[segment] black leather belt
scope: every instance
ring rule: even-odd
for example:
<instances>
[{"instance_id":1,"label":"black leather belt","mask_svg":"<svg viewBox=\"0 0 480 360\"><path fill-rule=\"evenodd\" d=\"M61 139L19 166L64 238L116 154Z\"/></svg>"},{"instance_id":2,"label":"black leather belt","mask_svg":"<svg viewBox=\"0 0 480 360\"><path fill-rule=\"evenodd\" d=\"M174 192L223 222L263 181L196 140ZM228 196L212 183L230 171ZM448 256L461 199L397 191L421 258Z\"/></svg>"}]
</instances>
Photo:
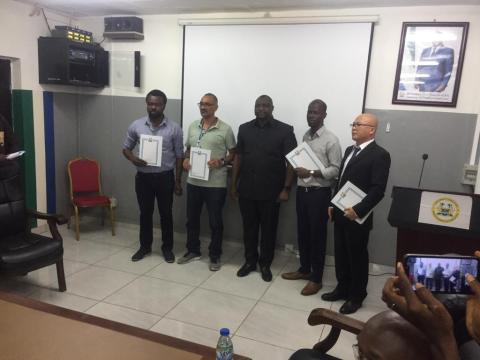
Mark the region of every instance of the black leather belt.
<instances>
[{"instance_id":1,"label":"black leather belt","mask_svg":"<svg viewBox=\"0 0 480 360\"><path fill-rule=\"evenodd\" d=\"M302 192L307 192L305 193L321 190L330 190L330 187L326 187L314 186L309 187L297 186L297 189Z\"/></svg>"}]
</instances>

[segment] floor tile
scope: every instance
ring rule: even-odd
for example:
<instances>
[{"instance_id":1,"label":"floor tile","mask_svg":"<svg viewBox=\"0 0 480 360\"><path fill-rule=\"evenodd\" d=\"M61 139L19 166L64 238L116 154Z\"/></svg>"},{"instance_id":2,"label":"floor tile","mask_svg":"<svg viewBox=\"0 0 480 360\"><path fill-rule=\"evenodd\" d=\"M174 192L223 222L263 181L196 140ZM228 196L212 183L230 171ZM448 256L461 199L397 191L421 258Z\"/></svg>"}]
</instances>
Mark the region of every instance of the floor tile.
<instances>
[{"instance_id":1,"label":"floor tile","mask_svg":"<svg viewBox=\"0 0 480 360\"><path fill-rule=\"evenodd\" d=\"M83 312L91 307L97 303L97 301L83 297L71 294L64 292L53 291L48 289L40 288L32 293L29 297L47 303L70 309Z\"/></svg>"},{"instance_id":2,"label":"floor tile","mask_svg":"<svg viewBox=\"0 0 480 360\"><path fill-rule=\"evenodd\" d=\"M115 292L136 278L138 276L133 274L105 268L101 267L91 266L66 278L67 279L67 292L73 294L82 296L96 300L101 300Z\"/></svg>"},{"instance_id":3,"label":"floor tile","mask_svg":"<svg viewBox=\"0 0 480 360\"><path fill-rule=\"evenodd\" d=\"M126 248L96 263L96 265L118 270L129 272L137 274L143 274L152 269L156 266L164 262L163 256L157 253L152 253L143 259L139 261L134 262L130 259L134 253L134 250Z\"/></svg>"},{"instance_id":4,"label":"floor tile","mask_svg":"<svg viewBox=\"0 0 480 360\"><path fill-rule=\"evenodd\" d=\"M138 245L139 233L139 229L126 228L122 226L117 226L115 230L115 236L111 236L111 230L94 233L96 234L88 239L92 241L104 243L120 246L130 247L134 245Z\"/></svg>"},{"instance_id":5,"label":"floor tile","mask_svg":"<svg viewBox=\"0 0 480 360\"><path fill-rule=\"evenodd\" d=\"M72 240L68 241L64 241L64 259L91 264L93 264L117 252L121 251L124 247L115 246L115 245L99 243L82 239L79 241Z\"/></svg>"},{"instance_id":6,"label":"floor tile","mask_svg":"<svg viewBox=\"0 0 480 360\"><path fill-rule=\"evenodd\" d=\"M306 319L313 308L324 307L337 311L344 301L330 302L321 301L321 294L333 289L336 282L333 256L326 256L322 290L316 295L305 297L299 293L307 281L284 281L279 275L284 272L298 270L299 260L294 253L277 251L271 268L274 278L271 283L262 282L259 270L244 278L237 278L236 272L244 262L243 243L224 238L221 271L211 272L208 268L208 236L201 239L203 259L186 265L166 264L161 255L161 230L155 226L153 247L155 254L135 263L131 262L130 257L138 248L139 225L116 223L116 236L111 235L108 220L103 228L98 218L86 216L82 219L80 241L76 241L74 229L59 225L59 230L64 240L67 293L58 292L55 265L29 273L26 277L0 277L0 289L79 311L84 311L102 317L144 328L209 346L215 347L220 327L231 327L235 352L256 359L287 359L296 349L313 346L321 336L326 336L328 326L309 326ZM386 308L381 299L381 292L385 281L393 271L393 267L371 264L369 273L376 276L369 276L368 294L363 307L351 317L364 321ZM353 359L352 344L357 342L354 335L342 331L337 344L329 353L343 359ZM185 253L186 233L174 233L174 250L177 259Z\"/></svg>"},{"instance_id":7,"label":"floor tile","mask_svg":"<svg viewBox=\"0 0 480 360\"><path fill-rule=\"evenodd\" d=\"M146 276L142 276L123 288L119 291L105 299L105 302L122 306L162 316L169 311L191 292L193 287L186 285L162 280Z\"/></svg>"},{"instance_id":8,"label":"floor tile","mask_svg":"<svg viewBox=\"0 0 480 360\"><path fill-rule=\"evenodd\" d=\"M18 280L39 286L50 288L58 289L58 281L56 269L56 265L55 264L33 271L29 273L25 276L18 277ZM64 259L64 267L65 275L68 276L81 270L89 266L89 264L72 261Z\"/></svg>"},{"instance_id":9,"label":"floor tile","mask_svg":"<svg viewBox=\"0 0 480 360\"><path fill-rule=\"evenodd\" d=\"M166 280L173 281L194 286L198 286L214 274L208 268L208 263L205 258L203 261L193 261L189 263L181 265L174 263L173 264L167 263L162 263L150 271L146 273L146 275Z\"/></svg>"},{"instance_id":10,"label":"floor tile","mask_svg":"<svg viewBox=\"0 0 480 360\"><path fill-rule=\"evenodd\" d=\"M199 326L186 323L171 319L163 318L151 328L151 330L160 333L182 339L207 346L215 348L219 337L219 331L214 330Z\"/></svg>"},{"instance_id":11,"label":"floor tile","mask_svg":"<svg viewBox=\"0 0 480 360\"><path fill-rule=\"evenodd\" d=\"M276 346L284 347L293 350L306 347L310 347L317 342L320 337L321 332L321 328L309 326L307 320L310 312L291 309L286 307L259 302L240 327L236 334L243 337Z\"/></svg>"},{"instance_id":12,"label":"floor tile","mask_svg":"<svg viewBox=\"0 0 480 360\"><path fill-rule=\"evenodd\" d=\"M215 290L221 292L245 297L257 300L263 295L271 283L263 281L260 276L247 276L239 279L236 275L238 268L230 264L225 264L220 271L216 272L205 281L200 287L211 290ZM235 282L231 280L235 278Z\"/></svg>"},{"instance_id":13,"label":"floor tile","mask_svg":"<svg viewBox=\"0 0 480 360\"><path fill-rule=\"evenodd\" d=\"M145 329L149 329L162 318L156 315L135 310L102 302L90 308L87 312L89 314L115 321L127 324L133 326Z\"/></svg>"},{"instance_id":14,"label":"floor tile","mask_svg":"<svg viewBox=\"0 0 480 360\"><path fill-rule=\"evenodd\" d=\"M234 353L249 357L252 359L285 360L288 359L294 351L292 350L263 343L236 335L232 339L233 344L234 348Z\"/></svg>"},{"instance_id":15,"label":"floor tile","mask_svg":"<svg viewBox=\"0 0 480 360\"><path fill-rule=\"evenodd\" d=\"M261 301L284 306L299 310L310 311L315 308L322 307L329 309L331 306L331 302L326 302L321 299L321 294L333 290L333 287L323 287L318 294L308 296L304 296L300 294L301 291L308 281L304 280L285 280L280 277L278 277L268 289L261 299Z\"/></svg>"},{"instance_id":16,"label":"floor tile","mask_svg":"<svg viewBox=\"0 0 480 360\"><path fill-rule=\"evenodd\" d=\"M206 327L215 330L225 327L229 328L233 334L246 317L255 304L254 300L203 289L196 289L170 312L165 317L171 319Z\"/></svg>"},{"instance_id":17,"label":"floor tile","mask_svg":"<svg viewBox=\"0 0 480 360\"><path fill-rule=\"evenodd\" d=\"M391 275L383 275L381 276L369 276L368 286L367 287L367 291L368 295L364 301L364 303L378 307L385 308L385 303L381 300L383 287L386 281Z\"/></svg>"}]
</instances>

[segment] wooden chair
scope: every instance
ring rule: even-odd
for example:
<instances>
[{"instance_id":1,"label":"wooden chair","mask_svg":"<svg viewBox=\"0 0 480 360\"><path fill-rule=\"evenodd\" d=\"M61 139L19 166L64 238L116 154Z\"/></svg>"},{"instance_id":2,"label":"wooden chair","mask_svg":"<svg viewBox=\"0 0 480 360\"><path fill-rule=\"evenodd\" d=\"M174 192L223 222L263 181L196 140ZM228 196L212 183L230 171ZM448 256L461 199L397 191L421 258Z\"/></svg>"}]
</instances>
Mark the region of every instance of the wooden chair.
<instances>
[{"instance_id":1,"label":"wooden chair","mask_svg":"<svg viewBox=\"0 0 480 360\"><path fill-rule=\"evenodd\" d=\"M100 166L96 160L84 158L77 158L70 161L67 166L70 185L70 197L75 216L76 236L76 240L79 241L79 208L102 207L102 226L104 223L104 210L108 209L110 217L110 221L112 230L112 236L115 236L114 210L109 197L102 194L101 190L100 173Z\"/></svg>"},{"instance_id":2,"label":"wooden chair","mask_svg":"<svg viewBox=\"0 0 480 360\"><path fill-rule=\"evenodd\" d=\"M336 343L342 330L358 335L362 330L365 323L328 309L318 308L313 310L308 317L308 323L313 326L324 324L331 326L331 330L325 338L313 346L313 349L301 349L292 354L289 360L339 360L337 358L327 354L327 353Z\"/></svg>"},{"instance_id":3,"label":"wooden chair","mask_svg":"<svg viewBox=\"0 0 480 360\"><path fill-rule=\"evenodd\" d=\"M19 175L0 179L0 274L11 275L25 275L30 272L56 263L59 290L63 292L66 288L63 260L63 240L57 228L57 224L64 224L68 221L61 215L47 214L26 209L21 179ZM46 236L32 233L30 227L30 217L47 220L51 236Z\"/></svg>"}]
</instances>

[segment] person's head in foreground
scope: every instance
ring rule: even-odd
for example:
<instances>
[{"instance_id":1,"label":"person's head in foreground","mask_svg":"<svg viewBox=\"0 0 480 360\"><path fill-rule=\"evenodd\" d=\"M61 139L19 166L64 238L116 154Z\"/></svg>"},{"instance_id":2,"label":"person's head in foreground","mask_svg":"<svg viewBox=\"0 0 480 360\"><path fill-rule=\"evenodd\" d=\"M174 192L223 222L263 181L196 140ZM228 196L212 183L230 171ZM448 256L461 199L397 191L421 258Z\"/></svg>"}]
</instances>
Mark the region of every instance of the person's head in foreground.
<instances>
[{"instance_id":1,"label":"person's head in foreground","mask_svg":"<svg viewBox=\"0 0 480 360\"><path fill-rule=\"evenodd\" d=\"M358 345L354 347L354 351L357 351L356 358L360 360L405 360L409 359L422 360L428 360L433 359L426 337L414 326L394 311L388 310L374 316L367 321L362 331L357 337Z\"/></svg>"}]
</instances>

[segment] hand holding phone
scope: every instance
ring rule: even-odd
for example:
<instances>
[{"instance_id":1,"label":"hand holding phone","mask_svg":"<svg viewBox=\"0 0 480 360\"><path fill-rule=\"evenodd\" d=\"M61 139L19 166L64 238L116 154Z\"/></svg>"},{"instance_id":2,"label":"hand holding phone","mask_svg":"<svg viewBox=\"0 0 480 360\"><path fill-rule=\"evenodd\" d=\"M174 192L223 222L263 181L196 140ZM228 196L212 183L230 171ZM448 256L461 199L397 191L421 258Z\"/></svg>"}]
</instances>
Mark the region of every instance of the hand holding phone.
<instances>
[{"instance_id":1,"label":"hand holding phone","mask_svg":"<svg viewBox=\"0 0 480 360\"><path fill-rule=\"evenodd\" d=\"M401 263L397 263L397 276L389 278L385 283L382 294L382 299L388 306L423 332L429 341L428 344L430 347L435 359L441 359L458 360L459 358L457 347L453 331L453 322L451 317L444 305L437 299L422 284L416 284L415 291L411 286L411 281L408 277Z\"/></svg>"},{"instance_id":2,"label":"hand holding phone","mask_svg":"<svg viewBox=\"0 0 480 360\"><path fill-rule=\"evenodd\" d=\"M480 282L473 277L473 275L467 275L467 280L474 294L474 295L469 298L467 302L466 315L466 322L467 328L471 336L480 344ZM475 256L480 260L480 251L476 251Z\"/></svg>"},{"instance_id":3,"label":"hand holding phone","mask_svg":"<svg viewBox=\"0 0 480 360\"><path fill-rule=\"evenodd\" d=\"M454 294L472 294L472 290L466 278L466 274L471 274L474 278L478 278L479 274L479 261L476 257L470 256L415 254L407 254L404 258L404 264L407 276L412 284L419 283L423 285L433 293Z\"/></svg>"}]
</instances>

